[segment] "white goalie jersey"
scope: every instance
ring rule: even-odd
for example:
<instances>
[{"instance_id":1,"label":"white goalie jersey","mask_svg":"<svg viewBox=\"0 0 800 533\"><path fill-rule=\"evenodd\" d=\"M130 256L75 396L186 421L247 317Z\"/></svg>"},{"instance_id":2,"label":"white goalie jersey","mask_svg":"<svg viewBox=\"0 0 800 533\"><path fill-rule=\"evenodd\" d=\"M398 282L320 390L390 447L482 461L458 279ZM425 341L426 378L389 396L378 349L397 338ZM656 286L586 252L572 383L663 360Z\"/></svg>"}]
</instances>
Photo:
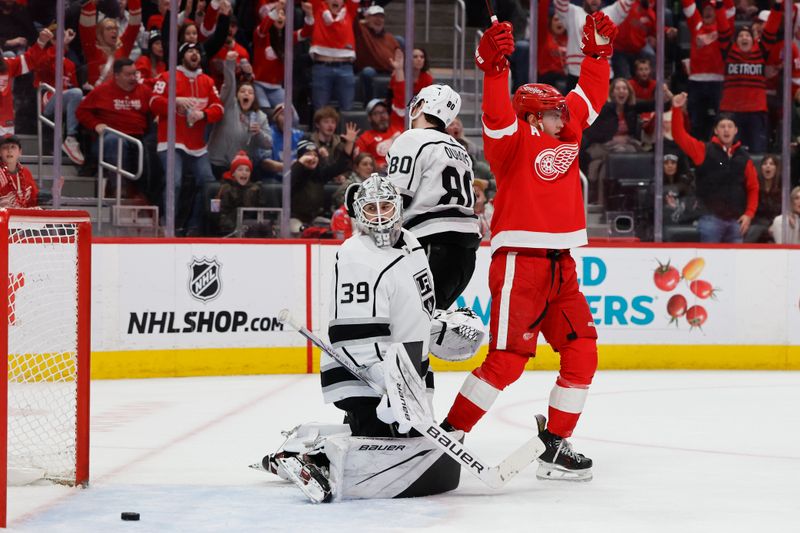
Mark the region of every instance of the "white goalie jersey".
<instances>
[{"instance_id":1,"label":"white goalie jersey","mask_svg":"<svg viewBox=\"0 0 800 533\"><path fill-rule=\"evenodd\" d=\"M466 234L479 240L481 235L478 219L474 212L475 198L473 187L472 161L464 147L448 134L435 129L417 129L406 130L395 140L387 156L389 179L402 195L404 202L404 227L414 233L417 238L424 238L434 235L446 233Z\"/></svg>"},{"instance_id":2,"label":"white goalie jersey","mask_svg":"<svg viewBox=\"0 0 800 533\"><path fill-rule=\"evenodd\" d=\"M435 307L434 287L425 252L413 234L403 229L401 235L394 247L378 248L369 235L355 235L344 242L338 251L335 265L328 333L331 345L377 378L381 373L375 365L381 362L388 346L393 343L402 343L427 385L428 392L432 394L433 376L429 371L428 350L431 326L431 317ZM359 397L380 397L373 389L353 376L333 359L323 352L320 367L324 401L328 403Z\"/></svg>"}]
</instances>

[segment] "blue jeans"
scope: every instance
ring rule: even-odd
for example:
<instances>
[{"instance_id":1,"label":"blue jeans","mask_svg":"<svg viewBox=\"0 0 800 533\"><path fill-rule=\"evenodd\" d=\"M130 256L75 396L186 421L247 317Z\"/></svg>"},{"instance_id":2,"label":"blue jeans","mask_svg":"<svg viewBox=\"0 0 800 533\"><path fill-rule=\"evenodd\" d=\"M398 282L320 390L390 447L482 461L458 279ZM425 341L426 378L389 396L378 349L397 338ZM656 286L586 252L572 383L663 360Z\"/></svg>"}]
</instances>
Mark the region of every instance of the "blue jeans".
<instances>
[{"instance_id":1,"label":"blue jeans","mask_svg":"<svg viewBox=\"0 0 800 533\"><path fill-rule=\"evenodd\" d=\"M374 79L377 74L376 69L370 66L367 66L358 74L363 87L363 101L367 103L374 98Z\"/></svg>"},{"instance_id":2,"label":"blue jeans","mask_svg":"<svg viewBox=\"0 0 800 533\"><path fill-rule=\"evenodd\" d=\"M103 160L112 165L117 165L117 148L120 138L115 135L110 133L106 133L103 139ZM132 173L136 171L134 160L136 156L135 145L129 141L122 139L122 168ZM95 154L99 156L99 144L94 145ZM104 170L105 173L110 173L110 170Z\"/></svg>"},{"instance_id":3,"label":"blue jeans","mask_svg":"<svg viewBox=\"0 0 800 533\"><path fill-rule=\"evenodd\" d=\"M187 230L192 231L200 231L202 226L204 207L203 203L204 193L203 188L204 184L215 181L207 154L199 156L193 156L179 149L175 149L175 181L174 185L175 195L175 211L177 215L180 206L181 188L184 166L192 172L198 189L195 193L191 206L191 210L188 221ZM167 150L158 152L165 174L167 167ZM163 197L166 198L166 190Z\"/></svg>"},{"instance_id":4,"label":"blue jeans","mask_svg":"<svg viewBox=\"0 0 800 533\"><path fill-rule=\"evenodd\" d=\"M78 88L73 88L63 91L63 107L66 119L66 136L77 136L79 123L76 114L76 110L83 97L82 89ZM55 94L44 107L44 115L49 118L53 118L55 111Z\"/></svg>"},{"instance_id":5,"label":"blue jeans","mask_svg":"<svg viewBox=\"0 0 800 533\"><path fill-rule=\"evenodd\" d=\"M263 109L273 108L278 105L285 102L285 91L283 87L268 87L255 80L254 85L255 91L259 107Z\"/></svg>"},{"instance_id":6,"label":"blue jeans","mask_svg":"<svg viewBox=\"0 0 800 533\"><path fill-rule=\"evenodd\" d=\"M740 231L740 225L736 219L728 220L722 219L712 215L702 215L698 221L698 228L700 236L700 242L709 243L743 243L743 238Z\"/></svg>"},{"instance_id":7,"label":"blue jeans","mask_svg":"<svg viewBox=\"0 0 800 533\"><path fill-rule=\"evenodd\" d=\"M355 89L355 77L352 63L314 63L312 67L312 103L315 110L327 105L333 99L338 101L339 109L343 111L349 111L352 107Z\"/></svg>"}]
</instances>

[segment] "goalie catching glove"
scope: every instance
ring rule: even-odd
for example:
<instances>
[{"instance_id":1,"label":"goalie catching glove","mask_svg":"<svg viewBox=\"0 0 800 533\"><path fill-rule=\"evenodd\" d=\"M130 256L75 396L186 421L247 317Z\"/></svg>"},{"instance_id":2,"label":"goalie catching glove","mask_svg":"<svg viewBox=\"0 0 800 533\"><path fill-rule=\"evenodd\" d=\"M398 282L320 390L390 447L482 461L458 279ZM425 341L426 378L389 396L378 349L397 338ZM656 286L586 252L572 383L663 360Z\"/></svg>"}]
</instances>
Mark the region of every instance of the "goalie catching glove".
<instances>
[{"instance_id":1,"label":"goalie catching glove","mask_svg":"<svg viewBox=\"0 0 800 533\"><path fill-rule=\"evenodd\" d=\"M598 11L591 15L587 15L585 24L583 30L583 37L580 45L584 55L591 57L598 57L609 58L613 52L613 42L618 32L618 28L613 22L605 13Z\"/></svg>"},{"instance_id":2,"label":"goalie catching glove","mask_svg":"<svg viewBox=\"0 0 800 533\"><path fill-rule=\"evenodd\" d=\"M512 54L515 47L512 24L506 22L492 24L485 32L481 38L475 53L475 60L478 67L487 74L498 74L503 72L509 68L509 63L505 56Z\"/></svg>"},{"instance_id":3,"label":"goalie catching glove","mask_svg":"<svg viewBox=\"0 0 800 533\"><path fill-rule=\"evenodd\" d=\"M436 310L431 323L431 337L429 347L430 352L440 359L448 361L465 361L474 355L482 344L485 334L483 322L470 308L464 307L451 311Z\"/></svg>"}]
</instances>

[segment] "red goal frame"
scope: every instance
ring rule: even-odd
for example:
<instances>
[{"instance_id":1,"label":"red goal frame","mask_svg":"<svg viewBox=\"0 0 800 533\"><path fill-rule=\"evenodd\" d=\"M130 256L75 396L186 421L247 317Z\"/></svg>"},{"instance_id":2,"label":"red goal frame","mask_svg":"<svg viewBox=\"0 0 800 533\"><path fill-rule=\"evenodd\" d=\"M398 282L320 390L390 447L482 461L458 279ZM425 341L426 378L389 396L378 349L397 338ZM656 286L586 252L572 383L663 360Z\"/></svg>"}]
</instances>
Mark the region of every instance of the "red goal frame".
<instances>
[{"instance_id":1,"label":"red goal frame","mask_svg":"<svg viewBox=\"0 0 800 533\"><path fill-rule=\"evenodd\" d=\"M0 292L0 308L6 316L0 324L0 371L5 377L0 382L0 527L7 527L7 515L8 450L7 446L8 424L8 360L9 292L8 287L9 265L9 243L8 238L9 222L26 220L35 222L72 223L77 225L77 362L76 448L75 485L87 486L89 478L90 350L91 266L91 239L92 231L90 217L86 211L52 211L36 209L0 209L0 278L4 287Z\"/></svg>"}]
</instances>

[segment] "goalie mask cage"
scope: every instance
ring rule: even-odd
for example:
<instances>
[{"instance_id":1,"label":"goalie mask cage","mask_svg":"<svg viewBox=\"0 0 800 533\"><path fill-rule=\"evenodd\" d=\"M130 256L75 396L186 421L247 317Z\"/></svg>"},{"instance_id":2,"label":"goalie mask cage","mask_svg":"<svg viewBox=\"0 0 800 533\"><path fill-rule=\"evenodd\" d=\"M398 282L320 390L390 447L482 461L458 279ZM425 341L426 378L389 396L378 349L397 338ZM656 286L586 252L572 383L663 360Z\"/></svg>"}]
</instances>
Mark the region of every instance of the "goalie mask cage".
<instances>
[{"instance_id":1,"label":"goalie mask cage","mask_svg":"<svg viewBox=\"0 0 800 533\"><path fill-rule=\"evenodd\" d=\"M18 209L0 209L0 278L6 282L6 288L0 291L0 308L7 311L5 320L0 325L0 352L7 377L0 392L3 414L0 418L0 527L5 527L7 518L7 486L42 479L69 485L84 485L88 482L90 334L90 307L91 223L87 213L79 211L53 211Z\"/></svg>"}]
</instances>

